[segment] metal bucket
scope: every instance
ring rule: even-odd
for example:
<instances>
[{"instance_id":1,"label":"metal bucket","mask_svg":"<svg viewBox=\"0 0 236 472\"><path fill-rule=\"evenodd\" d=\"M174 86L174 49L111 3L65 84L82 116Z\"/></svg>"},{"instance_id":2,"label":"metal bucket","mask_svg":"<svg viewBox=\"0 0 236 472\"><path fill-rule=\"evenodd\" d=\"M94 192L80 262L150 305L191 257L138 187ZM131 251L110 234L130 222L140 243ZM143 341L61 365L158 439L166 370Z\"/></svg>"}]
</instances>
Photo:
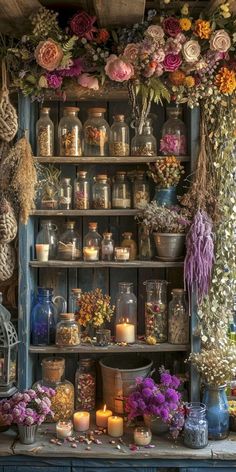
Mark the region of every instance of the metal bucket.
<instances>
[{"instance_id":1,"label":"metal bucket","mask_svg":"<svg viewBox=\"0 0 236 472\"><path fill-rule=\"evenodd\" d=\"M103 384L103 400L109 409L116 413L124 413L124 400L130 393L135 384L135 381L137 377L145 378L151 371L153 363L151 360L140 357L134 357L129 355L122 358L118 356L111 356L101 359L99 363L101 367Z\"/></svg>"},{"instance_id":2,"label":"metal bucket","mask_svg":"<svg viewBox=\"0 0 236 472\"><path fill-rule=\"evenodd\" d=\"M185 244L185 234L175 233L155 233L154 231L153 235L156 247L157 252L157 256L163 260L170 261L178 260L184 256Z\"/></svg>"},{"instance_id":3,"label":"metal bucket","mask_svg":"<svg viewBox=\"0 0 236 472\"><path fill-rule=\"evenodd\" d=\"M21 443L24 444L28 445L33 444L36 440L36 435L38 427L37 423L36 425L29 426L23 425L18 425L19 438Z\"/></svg>"}]
</instances>

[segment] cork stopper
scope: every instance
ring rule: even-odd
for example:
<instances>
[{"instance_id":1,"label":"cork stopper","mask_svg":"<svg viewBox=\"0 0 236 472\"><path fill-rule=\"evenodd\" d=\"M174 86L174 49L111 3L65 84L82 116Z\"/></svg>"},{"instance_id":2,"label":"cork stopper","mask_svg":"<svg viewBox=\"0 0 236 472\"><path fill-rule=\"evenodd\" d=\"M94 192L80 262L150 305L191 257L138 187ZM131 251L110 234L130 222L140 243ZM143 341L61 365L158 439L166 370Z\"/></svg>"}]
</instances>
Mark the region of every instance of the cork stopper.
<instances>
[{"instance_id":1,"label":"cork stopper","mask_svg":"<svg viewBox=\"0 0 236 472\"><path fill-rule=\"evenodd\" d=\"M62 313L59 315L61 320L64 321L62 320L69 321L73 321L75 320L75 316L74 313Z\"/></svg>"},{"instance_id":2,"label":"cork stopper","mask_svg":"<svg viewBox=\"0 0 236 472\"><path fill-rule=\"evenodd\" d=\"M87 174L87 171L78 171L77 175L82 178L86 178Z\"/></svg>"},{"instance_id":3,"label":"cork stopper","mask_svg":"<svg viewBox=\"0 0 236 472\"><path fill-rule=\"evenodd\" d=\"M96 230L97 230L97 226L98 226L97 222L89 222L88 227L89 225L89 229Z\"/></svg>"},{"instance_id":4,"label":"cork stopper","mask_svg":"<svg viewBox=\"0 0 236 472\"><path fill-rule=\"evenodd\" d=\"M132 232L124 232L122 235L124 238L131 239L133 234Z\"/></svg>"},{"instance_id":5,"label":"cork stopper","mask_svg":"<svg viewBox=\"0 0 236 472\"><path fill-rule=\"evenodd\" d=\"M124 122L124 118L125 118L123 114L117 114L113 116L113 119L116 121L120 122Z\"/></svg>"},{"instance_id":6,"label":"cork stopper","mask_svg":"<svg viewBox=\"0 0 236 472\"><path fill-rule=\"evenodd\" d=\"M111 239L112 237L112 233L108 232L104 232L103 235L104 239Z\"/></svg>"},{"instance_id":7,"label":"cork stopper","mask_svg":"<svg viewBox=\"0 0 236 472\"><path fill-rule=\"evenodd\" d=\"M108 179L108 176L105 174L99 174L96 176L96 180L100 181L104 180L104 181Z\"/></svg>"},{"instance_id":8,"label":"cork stopper","mask_svg":"<svg viewBox=\"0 0 236 472\"><path fill-rule=\"evenodd\" d=\"M77 107L65 107L64 110L64 114L71 114L78 113L80 109Z\"/></svg>"},{"instance_id":9,"label":"cork stopper","mask_svg":"<svg viewBox=\"0 0 236 472\"><path fill-rule=\"evenodd\" d=\"M66 228L69 229L74 229L76 223L74 222L76 221L70 221L66 222Z\"/></svg>"},{"instance_id":10,"label":"cork stopper","mask_svg":"<svg viewBox=\"0 0 236 472\"><path fill-rule=\"evenodd\" d=\"M81 294L82 293L82 289L80 288L72 288L71 291L74 295Z\"/></svg>"},{"instance_id":11,"label":"cork stopper","mask_svg":"<svg viewBox=\"0 0 236 472\"><path fill-rule=\"evenodd\" d=\"M42 107L40 111L40 112L45 113L49 113L50 112L50 108L48 107Z\"/></svg>"},{"instance_id":12,"label":"cork stopper","mask_svg":"<svg viewBox=\"0 0 236 472\"><path fill-rule=\"evenodd\" d=\"M88 114L94 115L97 116L102 116L102 114L106 112L106 108L98 107L92 107L88 109Z\"/></svg>"}]
</instances>

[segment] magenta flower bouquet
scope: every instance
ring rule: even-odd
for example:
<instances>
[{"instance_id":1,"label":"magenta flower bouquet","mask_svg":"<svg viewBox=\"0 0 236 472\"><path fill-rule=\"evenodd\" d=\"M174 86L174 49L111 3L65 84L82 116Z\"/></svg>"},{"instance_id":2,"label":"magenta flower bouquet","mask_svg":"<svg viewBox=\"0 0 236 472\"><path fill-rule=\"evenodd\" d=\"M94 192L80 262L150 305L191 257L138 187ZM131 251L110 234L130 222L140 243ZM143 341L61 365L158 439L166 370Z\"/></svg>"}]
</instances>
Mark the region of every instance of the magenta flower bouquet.
<instances>
[{"instance_id":1,"label":"magenta flower bouquet","mask_svg":"<svg viewBox=\"0 0 236 472\"><path fill-rule=\"evenodd\" d=\"M37 385L34 389L24 390L22 393L18 392L12 398L5 400L6 399L0 401L0 416L6 425L14 424L28 426L39 425L45 421L46 417L53 416L53 412L51 409L51 399L56 393L53 389Z\"/></svg>"}]
</instances>

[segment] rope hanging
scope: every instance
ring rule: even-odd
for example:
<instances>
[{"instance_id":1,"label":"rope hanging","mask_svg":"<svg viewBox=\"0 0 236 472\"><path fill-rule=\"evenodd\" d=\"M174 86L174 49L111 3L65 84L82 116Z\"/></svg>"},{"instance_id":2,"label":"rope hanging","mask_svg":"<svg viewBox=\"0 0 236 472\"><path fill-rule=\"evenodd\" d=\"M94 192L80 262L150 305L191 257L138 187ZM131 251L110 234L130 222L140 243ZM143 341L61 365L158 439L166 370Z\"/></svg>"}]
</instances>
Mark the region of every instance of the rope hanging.
<instances>
[{"instance_id":1,"label":"rope hanging","mask_svg":"<svg viewBox=\"0 0 236 472\"><path fill-rule=\"evenodd\" d=\"M3 58L2 63L2 88L0 96L0 137L3 141L10 142L15 136L17 132L18 128L17 114L15 109L10 102L9 97L9 91L7 85L7 75L5 61Z\"/></svg>"}]
</instances>

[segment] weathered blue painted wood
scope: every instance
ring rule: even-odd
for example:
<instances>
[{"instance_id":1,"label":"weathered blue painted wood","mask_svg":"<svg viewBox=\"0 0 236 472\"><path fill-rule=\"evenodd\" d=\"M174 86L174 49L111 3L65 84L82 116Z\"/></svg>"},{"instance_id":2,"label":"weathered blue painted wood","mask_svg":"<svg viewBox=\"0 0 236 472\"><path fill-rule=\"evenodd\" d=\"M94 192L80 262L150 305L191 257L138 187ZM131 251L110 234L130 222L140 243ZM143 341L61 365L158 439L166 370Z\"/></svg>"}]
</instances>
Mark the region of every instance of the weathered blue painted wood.
<instances>
[{"instance_id":1,"label":"weathered blue painted wood","mask_svg":"<svg viewBox=\"0 0 236 472\"><path fill-rule=\"evenodd\" d=\"M71 468L69 466L67 467L53 466L55 467L48 467L43 465L41 466L34 466L33 468L33 472L71 472ZM4 468L4 472L32 472L32 466L17 465L15 466L10 465L12 466L5 466ZM83 469L78 469L78 472L81 472L82 470Z\"/></svg>"}]
</instances>

